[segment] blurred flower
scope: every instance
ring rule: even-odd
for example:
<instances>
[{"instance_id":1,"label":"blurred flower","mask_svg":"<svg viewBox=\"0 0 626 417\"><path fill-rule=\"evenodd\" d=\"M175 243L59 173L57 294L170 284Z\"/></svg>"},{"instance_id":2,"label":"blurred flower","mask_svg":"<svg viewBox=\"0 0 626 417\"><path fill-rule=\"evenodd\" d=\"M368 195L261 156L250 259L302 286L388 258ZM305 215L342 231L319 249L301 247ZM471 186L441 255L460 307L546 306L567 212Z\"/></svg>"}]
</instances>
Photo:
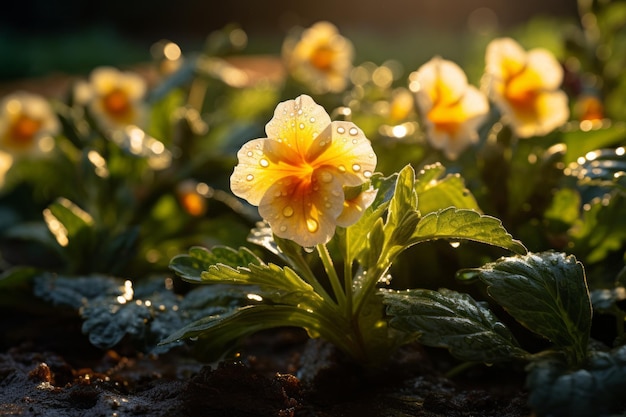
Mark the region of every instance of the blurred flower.
<instances>
[{"instance_id":1,"label":"blurred flower","mask_svg":"<svg viewBox=\"0 0 626 417\"><path fill-rule=\"evenodd\" d=\"M565 93L559 89L563 79L563 68L551 53L544 49L534 49L527 52L514 40L509 38L501 38L491 41L486 50L486 70L483 83L485 90L501 111L505 122L511 125L514 132L520 137L528 137L546 134L565 123L569 117L568 99Z\"/></svg>"},{"instance_id":2,"label":"blurred flower","mask_svg":"<svg viewBox=\"0 0 626 417\"><path fill-rule=\"evenodd\" d=\"M80 103L88 106L103 128L115 130L131 125L143 126L147 112L143 100L146 90L146 82L138 74L130 72L123 72L111 67L100 67L93 70L90 75L89 83L82 83L77 86L76 93L76 100Z\"/></svg>"},{"instance_id":3,"label":"blurred flower","mask_svg":"<svg viewBox=\"0 0 626 417\"><path fill-rule=\"evenodd\" d=\"M267 138L253 140L244 145L238 153L239 162L231 177L231 188L234 194L259 207L259 213L269 223L276 236L292 240L304 247L325 243L331 239L337 226L346 227L358 220L362 212L372 201L372 193L367 191L346 197L344 187L357 187L367 182L375 168L377 159L369 141L360 129L350 122L342 121L331 122L329 115L306 94L295 99L280 103L276 108L274 116L266 126Z\"/></svg>"},{"instance_id":4,"label":"blurred flower","mask_svg":"<svg viewBox=\"0 0 626 417\"><path fill-rule=\"evenodd\" d=\"M476 87L469 85L466 75L457 64L436 56L410 75L410 89L416 93L417 104L427 131L427 136L430 143L434 148L443 150L447 158L455 160L467 146L478 141L477 129L485 118L489 110L488 100Z\"/></svg>"},{"instance_id":5,"label":"blurred flower","mask_svg":"<svg viewBox=\"0 0 626 417\"><path fill-rule=\"evenodd\" d=\"M304 31L299 39L287 38L283 47L283 56L289 71L295 79L307 85L314 93L319 94L331 92L340 92L345 89L351 69L354 51L352 43L347 39L339 34L338 30L333 24L324 21L317 23Z\"/></svg>"},{"instance_id":6,"label":"blurred flower","mask_svg":"<svg viewBox=\"0 0 626 417\"><path fill-rule=\"evenodd\" d=\"M26 92L17 92L3 98L0 104L0 149L15 157L41 154L52 150L54 143L52 137L59 132L60 124L49 103L44 97Z\"/></svg>"}]
</instances>

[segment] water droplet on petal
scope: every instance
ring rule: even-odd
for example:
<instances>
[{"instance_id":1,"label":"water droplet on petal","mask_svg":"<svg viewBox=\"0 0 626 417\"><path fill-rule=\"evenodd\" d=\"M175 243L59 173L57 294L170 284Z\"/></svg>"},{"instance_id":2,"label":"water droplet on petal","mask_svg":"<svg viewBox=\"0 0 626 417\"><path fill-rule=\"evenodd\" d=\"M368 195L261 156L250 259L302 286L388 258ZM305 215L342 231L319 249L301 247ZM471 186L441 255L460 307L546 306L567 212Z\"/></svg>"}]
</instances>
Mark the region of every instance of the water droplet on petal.
<instances>
[{"instance_id":1,"label":"water droplet on petal","mask_svg":"<svg viewBox=\"0 0 626 417\"><path fill-rule=\"evenodd\" d=\"M300 129L304 129L305 127L304 123L300 123L299 126Z\"/></svg>"},{"instance_id":2,"label":"water droplet on petal","mask_svg":"<svg viewBox=\"0 0 626 417\"><path fill-rule=\"evenodd\" d=\"M285 232L287 230L287 226L285 225L281 225L279 229L281 232Z\"/></svg>"},{"instance_id":3,"label":"water droplet on petal","mask_svg":"<svg viewBox=\"0 0 626 417\"><path fill-rule=\"evenodd\" d=\"M340 165L337 167L339 171L343 173L346 172L346 169L344 165Z\"/></svg>"},{"instance_id":4,"label":"water droplet on petal","mask_svg":"<svg viewBox=\"0 0 626 417\"><path fill-rule=\"evenodd\" d=\"M363 176L366 178L370 178L372 176L372 172L368 170L367 170L363 172Z\"/></svg>"},{"instance_id":5,"label":"water droplet on petal","mask_svg":"<svg viewBox=\"0 0 626 417\"><path fill-rule=\"evenodd\" d=\"M252 151L248 151L246 155L249 157L252 157L253 156L253 152Z\"/></svg>"},{"instance_id":6,"label":"water droplet on petal","mask_svg":"<svg viewBox=\"0 0 626 417\"><path fill-rule=\"evenodd\" d=\"M248 181L252 181L254 178L255 177L251 174L249 174L246 176L246 180Z\"/></svg>"},{"instance_id":7,"label":"water droplet on petal","mask_svg":"<svg viewBox=\"0 0 626 417\"><path fill-rule=\"evenodd\" d=\"M322 141L319 142L319 146L322 147L326 145L327 144L326 142L322 140Z\"/></svg>"},{"instance_id":8,"label":"water droplet on petal","mask_svg":"<svg viewBox=\"0 0 626 417\"><path fill-rule=\"evenodd\" d=\"M309 121L311 122L309 123L315 123L316 120L315 117L311 117Z\"/></svg>"},{"instance_id":9,"label":"water droplet on petal","mask_svg":"<svg viewBox=\"0 0 626 417\"><path fill-rule=\"evenodd\" d=\"M343 134L345 133L345 129L343 127L339 127L338 126L337 131L339 134Z\"/></svg>"},{"instance_id":10,"label":"water droplet on petal","mask_svg":"<svg viewBox=\"0 0 626 417\"><path fill-rule=\"evenodd\" d=\"M353 136L354 136L358 134L358 129L356 127L352 127L351 129L350 127L349 134Z\"/></svg>"},{"instance_id":11,"label":"water droplet on petal","mask_svg":"<svg viewBox=\"0 0 626 417\"><path fill-rule=\"evenodd\" d=\"M294 213L294 209L290 206L285 206L282 211L282 214L286 217L291 217Z\"/></svg>"},{"instance_id":12,"label":"water droplet on petal","mask_svg":"<svg viewBox=\"0 0 626 417\"><path fill-rule=\"evenodd\" d=\"M320 178L322 182L328 183L332 181L333 179L333 175L329 172L325 171L321 173Z\"/></svg>"},{"instance_id":13,"label":"water droplet on petal","mask_svg":"<svg viewBox=\"0 0 626 417\"><path fill-rule=\"evenodd\" d=\"M314 219L307 219L306 224L307 230L312 233L314 233L318 230L319 226L318 222Z\"/></svg>"},{"instance_id":14,"label":"water droplet on petal","mask_svg":"<svg viewBox=\"0 0 626 417\"><path fill-rule=\"evenodd\" d=\"M361 170L361 166L358 164L353 164L352 167L353 171L357 172Z\"/></svg>"},{"instance_id":15,"label":"water droplet on petal","mask_svg":"<svg viewBox=\"0 0 626 417\"><path fill-rule=\"evenodd\" d=\"M264 158L259 160L259 164L263 167L268 167L269 165L269 161L266 159Z\"/></svg>"},{"instance_id":16,"label":"water droplet on petal","mask_svg":"<svg viewBox=\"0 0 626 417\"><path fill-rule=\"evenodd\" d=\"M303 112L302 109L299 109L297 112L298 115L302 115Z\"/></svg>"}]
</instances>

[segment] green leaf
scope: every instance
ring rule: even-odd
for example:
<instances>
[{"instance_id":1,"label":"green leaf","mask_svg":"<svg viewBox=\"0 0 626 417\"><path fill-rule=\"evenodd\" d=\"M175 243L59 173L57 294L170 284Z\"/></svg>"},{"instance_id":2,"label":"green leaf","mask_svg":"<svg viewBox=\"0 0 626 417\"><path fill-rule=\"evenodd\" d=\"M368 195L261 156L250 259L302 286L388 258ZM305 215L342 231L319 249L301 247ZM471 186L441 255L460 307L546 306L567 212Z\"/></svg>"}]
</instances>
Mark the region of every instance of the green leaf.
<instances>
[{"instance_id":1,"label":"green leaf","mask_svg":"<svg viewBox=\"0 0 626 417\"><path fill-rule=\"evenodd\" d=\"M439 163L424 167L418 174L415 186L415 190L417 194L419 203L418 208L422 216L427 214L433 212L453 206L457 208L480 210L477 202L472 194L466 187L463 178L458 174L451 174L441 178L445 173L445 168Z\"/></svg>"},{"instance_id":2,"label":"green leaf","mask_svg":"<svg viewBox=\"0 0 626 417\"><path fill-rule=\"evenodd\" d=\"M564 163L567 164L574 162L581 156L585 156L588 152L607 147L621 144L626 133L626 126L620 123L612 123L609 127L593 130L585 131L578 129L574 129L570 131L563 133L562 138L567 147Z\"/></svg>"},{"instance_id":3,"label":"green leaf","mask_svg":"<svg viewBox=\"0 0 626 417\"><path fill-rule=\"evenodd\" d=\"M479 278L488 285L488 294L502 306L519 322L532 331L550 340L559 348L563 350L572 364L581 364L586 358L592 311L583 265L572 256L566 256L561 253L546 252L537 254L531 253L524 256L507 257L486 265L478 269Z\"/></svg>"},{"instance_id":4,"label":"green leaf","mask_svg":"<svg viewBox=\"0 0 626 417\"><path fill-rule=\"evenodd\" d=\"M354 224L346 228L346 241L349 242L345 262L351 262L358 258L361 253L365 250L367 246L375 246L374 252L380 252L381 248L377 247L382 245L381 237L379 233L382 230L377 230L373 233L377 236L373 237L372 232L376 229L378 223L382 221L382 216L389 206L391 198L392 199L398 176L396 174L385 178L378 176L372 177L372 184L377 191L376 197L374 201L365 211L359 220ZM367 258L370 259L372 255L370 251Z\"/></svg>"},{"instance_id":5,"label":"green leaf","mask_svg":"<svg viewBox=\"0 0 626 417\"><path fill-rule=\"evenodd\" d=\"M463 360L490 363L526 358L528 354L518 344L506 326L502 323L486 308L482 306L468 295L445 289L437 291L421 289L404 291L381 291L383 301L387 306L387 313L391 316L390 325L399 330L409 333L417 333L420 342L428 346L446 348L456 357Z\"/></svg>"},{"instance_id":6,"label":"green leaf","mask_svg":"<svg viewBox=\"0 0 626 417\"><path fill-rule=\"evenodd\" d=\"M65 247L71 245L75 248L83 247L90 244L88 240L94 222L91 216L75 204L64 198L60 198L50 205L44 211L44 219L51 233L56 239L60 246Z\"/></svg>"},{"instance_id":7,"label":"green leaf","mask_svg":"<svg viewBox=\"0 0 626 417\"><path fill-rule=\"evenodd\" d=\"M624 388L626 384L626 345L609 352L591 352L588 363L582 368L572 370L568 364L553 358L534 362L528 367L528 375L526 384L530 392L528 401L537 416L561 416L576 417L599 416L616 416L623 415L625 405L624 400Z\"/></svg>"},{"instance_id":8,"label":"green leaf","mask_svg":"<svg viewBox=\"0 0 626 417\"><path fill-rule=\"evenodd\" d=\"M189 253L176 256L170 261L170 268L176 272L180 277L187 281L195 283L206 283L202 277L203 272L208 270L213 265L220 263L226 266L236 267L244 265L255 264L262 264L262 262L256 255L246 248L242 247L237 251L228 247L216 246L211 250L201 247L194 247L190 248Z\"/></svg>"},{"instance_id":9,"label":"green leaf","mask_svg":"<svg viewBox=\"0 0 626 417\"><path fill-rule=\"evenodd\" d=\"M323 317L294 306L260 304L247 306L229 311L225 313L204 317L191 323L170 335L161 342L163 345L190 338L198 338L206 360L218 360L225 352L225 347L231 346L241 339L252 334L265 329L288 326L294 326L304 328L312 335L341 334L335 327L335 323L328 320ZM330 339L340 347L346 349L346 342L335 337Z\"/></svg>"},{"instance_id":10,"label":"green leaf","mask_svg":"<svg viewBox=\"0 0 626 417\"><path fill-rule=\"evenodd\" d=\"M416 211L417 207L417 195L414 188L415 178L415 174L413 169L410 165L406 165L399 173L396 183L394 194L390 201L388 213L384 229L394 231L400 224L402 219L408 211Z\"/></svg>"},{"instance_id":11,"label":"green leaf","mask_svg":"<svg viewBox=\"0 0 626 417\"><path fill-rule=\"evenodd\" d=\"M246 267L238 267L234 268L228 265L222 264L211 265L208 270L203 272L201 277L204 283L214 283L244 285L254 285L260 288L259 295L270 300L275 303L291 304L304 306L307 302L314 304L310 307L316 306L321 300L320 296L314 291L312 286L306 282L294 271L287 267L282 268L274 264L251 264Z\"/></svg>"},{"instance_id":12,"label":"green leaf","mask_svg":"<svg viewBox=\"0 0 626 417\"><path fill-rule=\"evenodd\" d=\"M500 247L519 253L527 253L526 249L521 242L512 238L502 225L501 221L496 218L481 214L473 210L450 208L426 215L420 220L411 237L411 244L437 239L464 240L469 240Z\"/></svg>"}]
</instances>

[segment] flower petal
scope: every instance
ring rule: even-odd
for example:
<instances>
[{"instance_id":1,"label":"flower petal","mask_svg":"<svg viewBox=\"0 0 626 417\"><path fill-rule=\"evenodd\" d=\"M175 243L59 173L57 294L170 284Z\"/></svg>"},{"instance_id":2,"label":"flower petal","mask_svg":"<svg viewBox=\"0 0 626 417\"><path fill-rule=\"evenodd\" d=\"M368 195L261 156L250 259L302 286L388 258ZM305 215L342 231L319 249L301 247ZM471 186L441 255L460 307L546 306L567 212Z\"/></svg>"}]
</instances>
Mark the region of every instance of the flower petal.
<instances>
[{"instance_id":1,"label":"flower petal","mask_svg":"<svg viewBox=\"0 0 626 417\"><path fill-rule=\"evenodd\" d=\"M314 140L330 123L330 118L323 107L315 103L311 97L307 95L301 95L295 99L286 101L279 104L275 109L274 116L267 124L265 129L268 138L276 140L283 143L301 155L303 156Z\"/></svg>"},{"instance_id":2,"label":"flower petal","mask_svg":"<svg viewBox=\"0 0 626 417\"><path fill-rule=\"evenodd\" d=\"M230 179L231 190L237 196L245 199L253 205L258 205L271 186L289 176L301 177L300 160L299 155L283 143L269 139L256 139L246 143L238 152L238 163Z\"/></svg>"},{"instance_id":3,"label":"flower petal","mask_svg":"<svg viewBox=\"0 0 626 417\"><path fill-rule=\"evenodd\" d=\"M340 175L343 185L354 186L361 184L369 180L376 167L377 159L370 142L361 130L353 122L339 121L333 121L315 140L307 152L306 159L316 166L332 166L335 173Z\"/></svg>"},{"instance_id":4,"label":"flower petal","mask_svg":"<svg viewBox=\"0 0 626 417\"><path fill-rule=\"evenodd\" d=\"M290 176L272 184L263 196L259 205L259 213L269 224L275 234L279 237L292 240L304 247L309 247L328 242L334 234L336 226L336 218L342 213L344 197L342 185L330 170L321 169L313 172L311 177L307 178Z\"/></svg>"},{"instance_id":5,"label":"flower petal","mask_svg":"<svg viewBox=\"0 0 626 417\"><path fill-rule=\"evenodd\" d=\"M355 223L360 219L364 212L373 202L377 194L378 190L371 188L358 194L355 198L344 201L344 206L343 210L336 221L337 225L343 227L347 227Z\"/></svg>"}]
</instances>

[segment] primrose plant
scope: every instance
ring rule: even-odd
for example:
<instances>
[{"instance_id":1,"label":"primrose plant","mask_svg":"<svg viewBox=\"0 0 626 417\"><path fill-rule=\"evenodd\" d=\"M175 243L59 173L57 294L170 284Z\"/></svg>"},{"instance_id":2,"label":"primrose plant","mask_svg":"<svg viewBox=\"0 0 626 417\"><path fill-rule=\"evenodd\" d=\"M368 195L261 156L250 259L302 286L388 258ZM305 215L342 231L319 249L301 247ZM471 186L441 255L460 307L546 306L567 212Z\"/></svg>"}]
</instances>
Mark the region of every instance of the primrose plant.
<instances>
[{"instance_id":1,"label":"primrose plant","mask_svg":"<svg viewBox=\"0 0 626 417\"><path fill-rule=\"evenodd\" d=\"M231 177L231 187L234 194L257 206L263 219L251 233L248 240L267 249L281 264L265 262L248 248L215 247L210 250L197 246L171 260L171 268L186 281L199 284L226 284L240 287L248 293L248 303L219 314L201 318L168 337L162 344L192 337L206 351L224 355L224 348L259 330L288 326L303 327L311 337L320 337L332 343L359 362L372 364L384 361L398 346L415 338L414 332L391 327L386 305L384 284L390 281L390 266L404 250L416 244L437 239L476 241L522 254L526 253L526 248L506 231L499 220L481 213L474 199L457 176L444 176L444 168L439 164L426 167L417 174L409 165L387 178L375 172L377 158L368 139L354 123L346 121L332 121L326 111L309 96L303 95L279 104L266 128L267 137L245 143L238 153L238 163ZM427 197L427 204L420 205L421 196Z\"/></svg>"}]
</instances>

